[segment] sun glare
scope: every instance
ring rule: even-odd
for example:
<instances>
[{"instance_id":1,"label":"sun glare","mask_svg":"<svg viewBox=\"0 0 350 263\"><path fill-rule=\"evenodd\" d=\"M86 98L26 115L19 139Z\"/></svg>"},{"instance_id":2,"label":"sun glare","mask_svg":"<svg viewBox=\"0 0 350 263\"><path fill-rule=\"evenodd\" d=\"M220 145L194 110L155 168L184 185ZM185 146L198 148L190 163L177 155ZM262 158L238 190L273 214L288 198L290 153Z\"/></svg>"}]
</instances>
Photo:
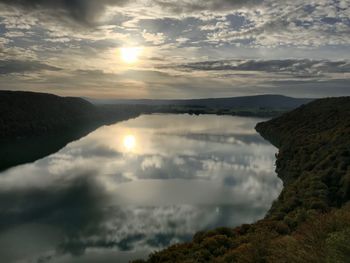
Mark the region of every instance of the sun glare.
<instances>
[{"instance_id":1,"label":"sun glare","mask_svg":"<svg viewBox=\"0 0 350 263\"><path fill-rule=\"evenodd\" d=\"M136 140L135 136L131 135L128 135L124 137L123 142L125 148L130 151L131 150L135 148L136 144Z\"/></svg>"},{"instance_id":2,"label":"sun glare","mask_svg":"<svg viewBox=\"0 0 350 263\"><path fill-rule=\"evenodd\" d=\"M142 49L137 47L129 47L127 48L121 48L120 51L121 57L124 62L129 64L133 64L137 62L142 51Z\"/></svg>"}]
</instances>

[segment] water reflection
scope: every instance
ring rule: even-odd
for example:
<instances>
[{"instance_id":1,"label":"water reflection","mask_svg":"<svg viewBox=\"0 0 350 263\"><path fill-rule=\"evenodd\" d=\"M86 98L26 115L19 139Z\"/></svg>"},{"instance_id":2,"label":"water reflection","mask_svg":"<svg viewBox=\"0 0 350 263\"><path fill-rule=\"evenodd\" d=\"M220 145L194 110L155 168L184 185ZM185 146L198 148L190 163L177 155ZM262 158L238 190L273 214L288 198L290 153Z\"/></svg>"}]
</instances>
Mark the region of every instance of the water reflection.
<instances>
[{"instance_id":1,"label":"water reflection","mask_svg":"<svg viewBox=\"0 0 350 263\"><path fill-rule=\"evenodd\" d=\"M125 147L128 151L130 151L134 149L136 145L136 139L134 135L128 135L124 137L123 143Z\"/></svg>"},{"instance_id":2,"label":"water reflection","mask_svg":"<svg viewBox=\"0 0 350 263\"><path fill-rule=\"evenodd\" d=\"M15 167L0 174L0 254L4 262L117 262L126 262L131 259L142 257L153 250L162 248L176 242L189 240L196 231L221 226L233 226L254 221L262 217L280 191L281 183L274 173L274 154L276 149L259 137L253 129L258 119L221 116L147 115L136 119L100 128L86 137L70 144L57 153L31 164Z\"/></svg>"}]
</instances>

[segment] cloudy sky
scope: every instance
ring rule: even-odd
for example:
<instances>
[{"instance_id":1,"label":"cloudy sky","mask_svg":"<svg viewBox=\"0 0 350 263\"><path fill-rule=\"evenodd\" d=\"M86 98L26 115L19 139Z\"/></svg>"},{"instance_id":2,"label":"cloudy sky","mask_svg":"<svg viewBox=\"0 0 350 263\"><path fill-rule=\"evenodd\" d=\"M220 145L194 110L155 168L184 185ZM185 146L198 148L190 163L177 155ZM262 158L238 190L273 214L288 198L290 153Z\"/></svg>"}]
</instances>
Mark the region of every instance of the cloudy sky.
<instances>
[{"instance_id":1,"label":"cloudy sky","mask_svg":"<svg viewBox=\"0 0 350 263\"><path fill-rule=\"evenodd\" d=\"M80 96L99 98L186 98L221 97L270 93L304 97L316 97L350 95L350 0L195 0L0 0L0 90L28 90L54 93L59 95Z\"/></svg>"}]
</instances>

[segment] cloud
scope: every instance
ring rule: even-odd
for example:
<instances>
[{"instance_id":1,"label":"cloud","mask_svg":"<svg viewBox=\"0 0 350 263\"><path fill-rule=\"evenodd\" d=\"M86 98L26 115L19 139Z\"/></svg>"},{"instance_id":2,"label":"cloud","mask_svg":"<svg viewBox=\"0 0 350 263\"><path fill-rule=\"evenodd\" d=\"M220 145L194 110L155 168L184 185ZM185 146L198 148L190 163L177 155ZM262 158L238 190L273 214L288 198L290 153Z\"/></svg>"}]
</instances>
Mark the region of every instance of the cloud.
<instances>
[{"instance_id":1,"label":"cloud","mask_svg":"<svg viewBox=\"0 0 350 263\"><path fill-rule=\"evenodd\" d=\"M152 1L134 0L71 0L0 0L0 58L9 61L30 61L19 67L18 72L38 71L32 75L10 74L14 69L10 62L2 63L1 86L7 89L19 89L52 92L60 95L102 97L137 98L184 98L228 96L268 93L282 93L286 95L304 96L303 91L293 94L277 87L278 82L292 85L298 81L313 81L317 93L318 82L349 79L349 64L341 59L349 59L350 27L350 9L347 1L329 0L312 1L240 0L158 0ZM144 51L134 72L129 71L119 58L117 49L123 46L143 46ZM330 84L327 97L337 88ZM50 66L62 69L58 71ZM4 65L9 66L5 71Z\"/></svg>"},{"instance_id":2,"label":"cloud","mask_svg":"<svg viewBox=\"0 0 350 263\"><path fill-rule=\"evenodd\" d=\"M197 0L182 0L178 1L168 0L156 0L154 2L164 9L169 10L174 13L189 13L201 11L224 11L230 9L235 9L245 7L250 7L255 6L261 4L264 0L211 0L207 1Z\"/></svg>"},{"instance_id":3,"label":"cloud","mask_svg":"<svg viewBox=\"0 0 350 263\"><path fill-rule=\"evenodd\" d=\"M155 34L147 32L145 29L142 33L142 35L146 42L149 42L154 44L155 45L159 45L164 43L166 39L164 33L155 33Z\"/></svg>"},{"instance_id":4,"label":"cloud","mask_svg":"<svg viewBox=\"0 0 350 263\"><path fill-rule=\"evenodd\" d=\"M206 142L220 143L236 145L249 144L269 144L268 142L261 137L254 134L223 134L225 135L220 134L216 134L196 133L189 133L183 136L189 139L201 141Z\"/></svg>"},{"instance_id":5,"label":"cloud","mask_svg":"<svg viewBox=\"0 0 350 263\"><path fill-rule=\"evenodd\" d=\"M112 5L121 6L128 2L127 0L97 0L99 1L91 0L0 0L0 2L8 5L20 7L30 9L40 9L45 10L56 13L58 11L60 11L77 21L84 23L90 24L96 21L99 17L105 10L107 6Z\"/></svg>"},{"instance_id":6,"label":"cloud","mask_svg":"<svg viewBox=\"0 0 350 263\"><path fill-rule=\"evenodd\" d=\"M236 15L242 15L247 23L238 30L232 30L232 28L223 28L215 32L210 32L207 36L209 42L214 44L223 43L239 43L243 42L243 44L258 47L295 46L311 46L315 47L329 45L334 45L347 44L350 42L349 33L349 7L334 0L314 1L303 1L299 0L291 1L282 1L266 0L258 8L251 10L242 10Z\"/></svg>"},{"instance_id":7,"label":"cloud","mask_svg":"<svg viewBox=\"0 0 350 263\"><path fill-rule=\"evenodd\" d=\"M0 61L0 75L4 75L14 73L18 73L33 72L46 70L53 71L57 71L61 70L60 68L48 65L37 61L33 61L27 60L26 61L22 60L4 60Z\"/></svg>"},{"instance_id":8,"label":"cloud","mask_svg":"<svg viewBox=\"0 0 350 263\"><path fill-rule=\"evenodd\" d=\"M226 11L229 9L235 9L245 7L251 7L261 4L264 0L212 0L208 1L194 0L182 0L178 1L172 0L156 0L146 4L141 1L119 0L101 0L97 1L93 0L69 0L71 1L63 0L0 0L0 3L21 8L34 10L38 9L55 13L60 12L60 14L64 14L78 22L86 24L94 24L106 10L109 7L122 7L135 4L152 9L159 9L165 12L169 12L177 15L187 13L192 13L200 11Z\"/></svg>"},{"instance_id":9,"label":"cloud","mask_svg":"<svg viewBox=\"0 0 350 263\"><path fill-rule=\"evenodd\" d=\"M190 70L205 71L237 71L241 72L248 71L278 73L289 74L303 76L319 76L326 73L350 73L350 61L343 60L343 61L316 60L304 59L269 60L255 60L251 59L243 60L237 59L239 60L231 60L209 61L190 63L182 65L179 68Z\"/></svg>"},{"instance_id":10,"label":"cloud","mask_svg":"<svg viewBox=\"0 0 350 263\"><path fill-rule=\"evenodd\" d=\"M59 225L64 229L69 223L73 229L79 226L83 227L90 222L98 223L102 219L99 207L105 198L103 189L90 174L86 174L72 180L68 183L61 182L61 186L47 186L46 188L18 189L0 190L1 201L0 204L1 210L0 214L2 219L1 229L13 225L25 223L33 219ZM16 207L16 209L11 209L11 207Z\"/></svg>"}]
</instances>

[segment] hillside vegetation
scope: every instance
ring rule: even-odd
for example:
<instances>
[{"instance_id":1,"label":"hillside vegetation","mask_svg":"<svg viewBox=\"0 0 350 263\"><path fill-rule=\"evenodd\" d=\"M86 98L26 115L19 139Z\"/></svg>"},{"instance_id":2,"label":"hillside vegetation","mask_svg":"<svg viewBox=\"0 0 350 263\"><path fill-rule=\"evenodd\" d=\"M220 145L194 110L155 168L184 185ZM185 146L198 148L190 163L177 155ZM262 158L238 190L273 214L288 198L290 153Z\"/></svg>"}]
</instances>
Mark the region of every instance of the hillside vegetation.
<instances>
[{"instance_id":1,"label":"hillside vegetation","mask_svg":"<svg viewBox=\"0 0 350 263\"><path fill-rule=\"evenodd\" d=\"M278 199L273 204L265 218L253 224L247 224L233 229L229 228L221 228L206 232L199 232L193 238L192 242L172 246L162 251L154 253L145 261L140 260L134 262L181 262L185 263L200 262L252 262L256 263L275 262L309 262L349 262L350 256L350 206L348 202L350 198L350 98L333 98L318 100L310 103L280 117L267 122L258 124L256 128L265 138L269 140L279 148L276 165L278 176L284 181L284 188Z\"/></svg>"}]
</instances>

